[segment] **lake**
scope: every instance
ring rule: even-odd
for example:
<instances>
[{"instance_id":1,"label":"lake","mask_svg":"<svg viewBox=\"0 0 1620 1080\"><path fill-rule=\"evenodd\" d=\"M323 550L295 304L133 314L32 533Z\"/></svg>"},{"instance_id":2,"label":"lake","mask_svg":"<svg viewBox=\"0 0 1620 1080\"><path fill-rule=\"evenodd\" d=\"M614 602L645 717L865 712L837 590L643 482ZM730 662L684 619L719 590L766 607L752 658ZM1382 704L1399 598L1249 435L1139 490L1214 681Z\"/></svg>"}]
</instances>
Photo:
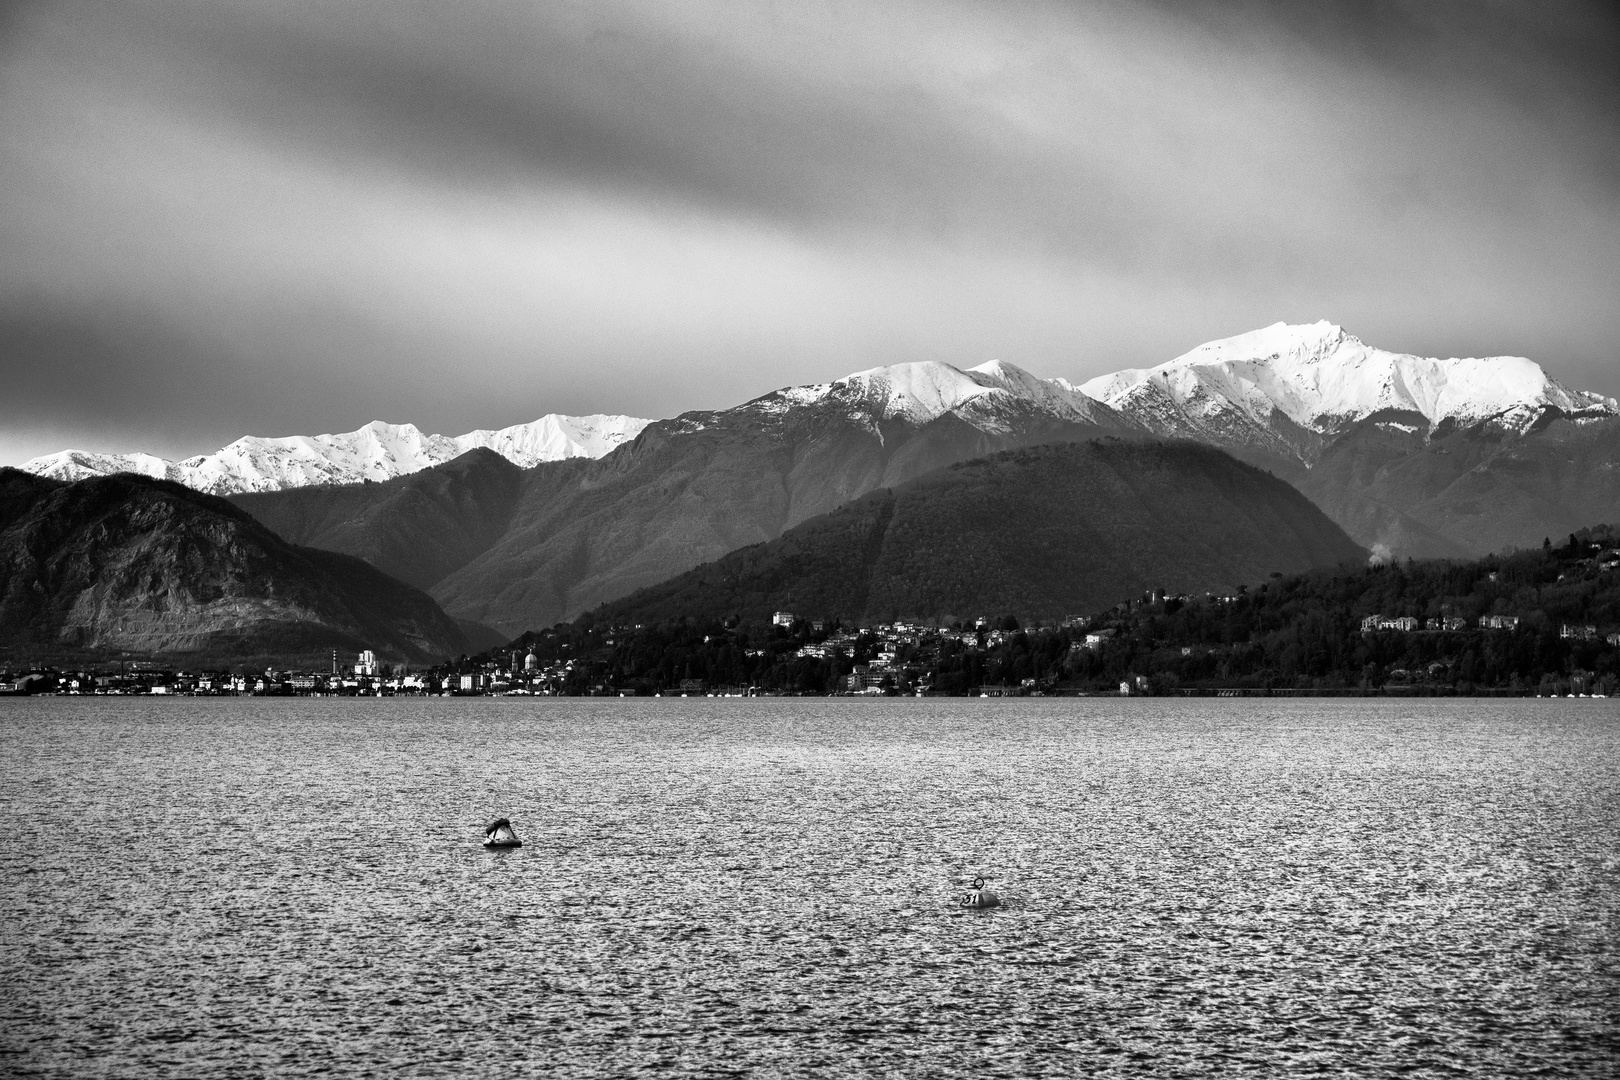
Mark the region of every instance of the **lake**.
<instances>
[{"instance_id":1,"label":"lake","mask_svg":"<svg viewBox=\"0 0 1620 1080\"><path fill-rule=\"evenodd\" d=\"M1598 700L123 699L0 699L0 1073L49 1076L444 1075L829 1075L973 1076L1615 1075L1620 1046L1620 703ZM482 825L509 816L526 846L503 854L481 848ZM980 912L956 904L977 874L1008 902Z\"/></svg>"}]
</instances>

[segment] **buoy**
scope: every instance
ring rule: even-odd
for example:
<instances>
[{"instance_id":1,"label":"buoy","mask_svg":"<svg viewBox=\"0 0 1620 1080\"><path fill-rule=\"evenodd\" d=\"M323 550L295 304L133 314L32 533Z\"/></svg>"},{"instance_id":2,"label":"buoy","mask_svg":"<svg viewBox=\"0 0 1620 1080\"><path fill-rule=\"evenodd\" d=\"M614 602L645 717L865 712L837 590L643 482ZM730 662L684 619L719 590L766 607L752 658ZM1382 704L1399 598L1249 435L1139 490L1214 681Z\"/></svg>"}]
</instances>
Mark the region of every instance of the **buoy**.
<instances>
[{"instance_id":1,"label":"buoy","mask_svg":"<svg viewBox=\"0 0 1620 1080\"><path fill-rule=\"evenodd\" d=\"M984 880L981 876L974 879L972 890L960 897L960 905L967 908L981 909L995 907L1000 905L1000 899L994 892L983 887Z\"/></svg>"},{"instance_id":2,"label":"buoy","mask_svg":"<svg viewBox=\"0 0 1620 1080\"><path fill-rule=\"evenodd\" d=\"M486 848L515 848L523 846L521 841L516 835L508 818L501 817L486 827L484 844Z\"/></svg>"}]
</instances>

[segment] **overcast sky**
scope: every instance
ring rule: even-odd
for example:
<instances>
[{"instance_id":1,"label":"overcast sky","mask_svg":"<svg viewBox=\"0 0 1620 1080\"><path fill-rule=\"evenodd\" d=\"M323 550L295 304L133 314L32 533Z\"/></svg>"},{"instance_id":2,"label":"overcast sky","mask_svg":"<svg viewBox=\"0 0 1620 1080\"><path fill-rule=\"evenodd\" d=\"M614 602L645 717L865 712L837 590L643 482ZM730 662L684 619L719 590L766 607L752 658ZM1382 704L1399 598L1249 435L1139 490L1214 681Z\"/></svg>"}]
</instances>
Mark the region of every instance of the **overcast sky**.
<instances>
[{"instance_id":1,"label":"overcast sky","mask_svg":"<svg viewBox=\"0 0 1620 1080\"><path fill-rule=\"evenodd\" d=\"M1202 342L1282 320L1332 319L1376 346L1433 355L1528 354L1569 385L1620 395L1620 24L1605 5L1458 3L994 3L390 0L0 3L0 464L67 447L183 455L209 451L238 436L339 432L379 418L448 433L522 422L547 412L673 415L885 363L934 358L966 366L997 358L1070 380L1164 361Z\"/></svg>"}]
</instances>

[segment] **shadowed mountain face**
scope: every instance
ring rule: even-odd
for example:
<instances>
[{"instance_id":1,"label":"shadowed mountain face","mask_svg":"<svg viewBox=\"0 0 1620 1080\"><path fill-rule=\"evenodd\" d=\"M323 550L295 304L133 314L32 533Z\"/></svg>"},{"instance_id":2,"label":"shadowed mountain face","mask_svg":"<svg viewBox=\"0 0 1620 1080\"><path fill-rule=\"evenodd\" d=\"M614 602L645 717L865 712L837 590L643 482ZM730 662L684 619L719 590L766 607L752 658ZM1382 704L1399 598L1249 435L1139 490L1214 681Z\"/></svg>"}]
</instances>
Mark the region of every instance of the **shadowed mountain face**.
<instances>
[{"instance_id":1,"label":"shadowed mountain face","mask_svg":"<svg viewBox=\"0 0 1620 1080\"><path fill-rule=\"evenodd\" d=\"M272 492L236 494L229 499L280 535L301 544L355 555L424 591L498 542L509 525L530 474L491 449L479 448L439 466L381 483L299 488ZM557 466L565 476L576 463L563 462Z\"/></svg>"},{"instance_id":2,"label":"shadowed mountain face","mask_svg":"<svg viewBox=\"0 0 1620 1080\"><path fill-rule=\"evenodd\" d=\"M141 653L304 654L335 648L347 652L370 648L388 658L427 661L455 655L466 647L461 630L427 595L348 555L292 546L231 503L176 484L128 474L67 483L0 469L0 642L73 651L115 650Z\"/></svg>"},{"instance_id":3,"label":"shadowed mountain face","mask_svg":"<svg viewBox=\"0 0 1620 1080\"><path fill-rule=\"evenodd\" d=\"M469 455L436 469L380 484L238 496L233 499L293 542L324 546L368 558L390 573L428 588L448 612L512 633L554 623L734 550L774 538L787 528L879 487L896 485L951 463L1037 442L1089 437L1103 430L1095 423L999 400L992 416L980 400L971 421L952 410L918 422L853 399L795 403L772 395L736 409L688 415L650 425L635 442L601 459L551 463L512 476L490 459Z\"/></svg>"},{"instance_id":4,"label":"shadowed mountain face","mask_svg":"<svg viewBox=\"0 0 1620 1080\"><path fill-rule=\"evenodd\" d=\"M1620 418L1600 415L1573 415L1547 406L1531 422L1506 425L1493 419L1465 426L1444 422L1432 429L1420 415L1390 412L1369 417L1329 443L1316 465L1297 483L1304 491L1359 541L1387 546L1397 554L1418 557L1455 557L1539 546L1544 537L1559 537L1597 521L1620 521Z\"/></svg>"},{"instance_id":5,"label":"shadowed mountain face","mask_svg":"<svg viewBox=\"0 0 1620 1080\"><path fill-rule=\"evenodd\" d=\"M1365 561L1365 553L1308 500L1282 480L1211 448L1189 443L1145 443L1106 439L1017 450L951 466L895 488L880 490L792 529L776 540L741 550L594 611L588 619L614 624L652 622L685 615L766 619L779 608L804 616L834 616L867 624L898 619L939 620L1009 612L1036 619L1097 610L1154 588L1190 593L1224 591L1280 573Z\"/></svg>"},{"instance_id":6,"label":"shadowed mountain face","mask_svg":"<svg viewBox=\"0 0 1620 1080\"><path fill-rule=\"evenodd\" d=\"M1439 529L1432 528L1381 498L1377 488L1380 471L1425 448L1429 422L1419 414L1389 409L1360 422L1328 444L1312 470L1295 469L1287 477L1353 537L1370 547L1377 545L1393 554L1422 558L1465 556L1469 549Z\"/></svg>"},{"instance_id":7,"label":"shadowed mountain face","mask_svg":"<svg viewBox=\"0 0 1620 1080\"><path fill-rule=\"evenodd\" d=\"M740 417L734 410L683 430L675 424L651 427L633 446L609 457L571 486L526 503L501 541L479 558L436 585L432 591L450 611L509 630L549 625L746 545L773 539L787 528L874 489L900 483L941 466L1008 447L1096 432L1093 426L1038 417L1003 432L987 432L948 415L916 427L899 420L869 426L835 415Z\"/></svg>"}]
</instances>

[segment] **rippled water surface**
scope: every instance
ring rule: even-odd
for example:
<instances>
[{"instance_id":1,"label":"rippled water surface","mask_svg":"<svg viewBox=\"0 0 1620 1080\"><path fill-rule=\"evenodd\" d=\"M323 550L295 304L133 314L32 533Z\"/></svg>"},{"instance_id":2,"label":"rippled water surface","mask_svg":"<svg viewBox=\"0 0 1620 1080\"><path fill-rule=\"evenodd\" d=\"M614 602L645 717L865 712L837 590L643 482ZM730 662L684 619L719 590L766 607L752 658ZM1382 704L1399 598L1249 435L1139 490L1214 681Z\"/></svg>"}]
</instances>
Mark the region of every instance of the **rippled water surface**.
<instances>
[{"instance_id":1,"label":"rippled water surface","mask_svg":"<svg viewBox=\"0 0 1620 1080\"><path fill-rule=\"evenodd\" d=\"M1612 702L455 700L412 701L27 699L0 704L0 1074L121 1076L633 1074L899 1075L1617 1075L1620 1037L1620 709ZM501 855L480 847L481 824L509 815L527 846ZM1010 902L982 913L952 905L977 873Z\"/></svg>"}]
</instances>

